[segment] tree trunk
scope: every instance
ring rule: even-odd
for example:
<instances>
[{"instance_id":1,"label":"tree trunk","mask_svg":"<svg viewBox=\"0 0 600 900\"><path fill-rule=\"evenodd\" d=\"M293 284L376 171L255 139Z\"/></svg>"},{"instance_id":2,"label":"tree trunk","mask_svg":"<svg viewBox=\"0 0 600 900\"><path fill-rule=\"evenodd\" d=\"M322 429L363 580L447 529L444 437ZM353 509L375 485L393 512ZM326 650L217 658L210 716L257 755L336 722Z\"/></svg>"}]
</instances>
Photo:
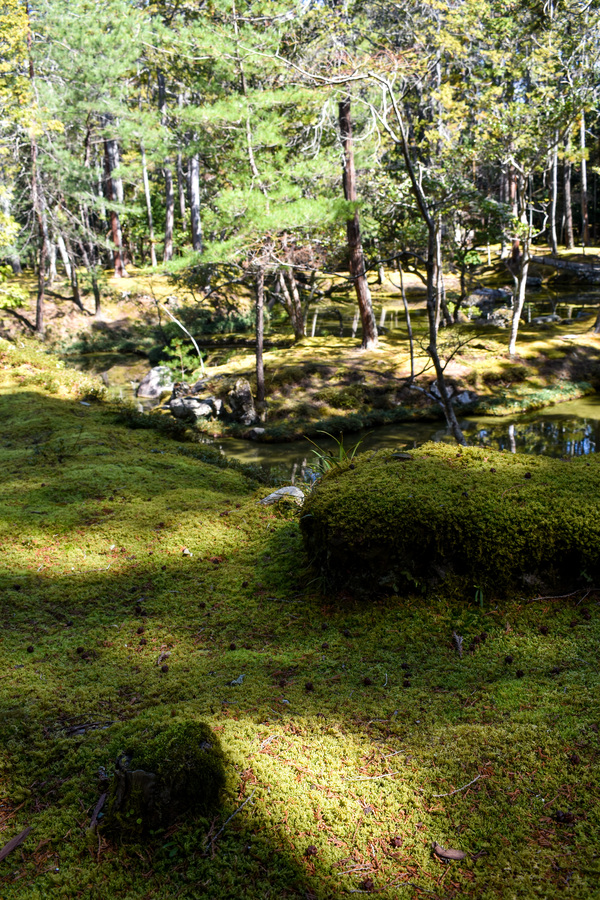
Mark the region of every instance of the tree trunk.
<instances>
[{"instance_id":1,"label":"tree trunk","mask_svg":"<svg viewBox=\"0 0 600 900\"><path fill-rule=\"evenodd\" d=\"M566 154L568 151L568 146L565 150L565 157L563 169L564 205L565 227L565 247L570 250L574 249L573 217L572 210L571 187L571 170L572 166L571 161L567 159Z\"/></svg>"},{"instance_id":2,"label":"tree trunk","mask_svg":"<svg viewBox=\"0 0 600 900\"><path fill-rule=\"evenodd\" d=\"M581 117L580 136L581 158L581 215L582 219L581 230L581 242L585 247L589 244L588 196L587 175L586 144L586 137L585 114L582 110Z\"/></svg>"},{"instance_id":3,"label":"tree trunk","mask_svg":"<svg viewBox=\"0 0 600 900\"><path fill-rule=\"evenodd\" d=\"M257 408L260 420L264 421L266 417L264 367L263 354L264 332L264 269L260 265L256 272L256 369L257 391Z\"/></svg>"},{"instance_id":4,"label":"tree trunk","mask_svg":"<svg viewBox=\"0 0 600 900\"><path fill-rule=\"evenodd\" d=\"M177 178L178 192L179 210L181 222L181 228L184 233L187 229L186 195L186 181L183 168L182 154L178 152L176 162Z\"/></svg>"},{"instance_id":5,"label":"tree trunk","mask_svg":"<svg viewBox=\"0 0 600 900\"><path fill-rule=\"evenodd\" d=\"M427 348L427 352L433 363L445 418L453 436L459 444L466 445L466 441L458 422L453 405L450 400L445 381L444 370L437 350L437 328L440 305L439 289L440 281L438 270L439 253L438 249L441 239L438 223L429 215L429 230L427 269L427 310L429 329L429 344Z\"/></svg>"},{"instance_id":6,"label":"tree trunk","mask_svg":"<svg viewBox=\"0 0 600 900\"><path fill-rule=\"evenodd\" d=\"M173 256L173 240L174 218L174 197L172 172L168 164L168 160L163 170L165 181L165 227L164 244L163 261L167 262L171 260Z\"/></svg>"},{"instance_id":7,"label":"tree trunk","mask_svg":"<svg viewBox=\"0 0 600 900\"><path fill-rule=\"evenodd\" d=\"M56 280L57 276L56 259L56 245L53 241L49 241L48 246L48 271L47 282L49 286L52 286Z\"/></svg>"},{"instance_id":8,"label":"tree trunk","mask_svg":"<svg viewBox=\"0 0 600 900\"><path fill-rule=\"evenodd\" d=\"M173 176L169 159L166 159L163 167L163 171L165 182L165 232L164 241L163 262L171 261L173 254L174 205ZM162 72L158 72L158 105L161 116L161 123L165 128L167 124L166 107L166 94L165 79Z\"/></svg>"},{"instance_id":9,"label":"tree trunk","mask_svg":"<svg viewBox=\"0 0 600 900\"><path fill-rule=\"evenodd\" d=\"M151 264L154 268L157 264L154 230L153 225L153 216L152 211L150 189L145 150L143 143L140 146L141 150L142 172L148 224Z\"/></svg>"},{"instance_id":10,"label":"tree trunk","mask_svg":"<svg viewBox=\"0 0 600 900\"><path fill-rule=\"evenodd\" d=\"M398 268L400 276L400 286L406 321L409 341L410 355L410 362L411 370L410 381L413 382L415 375L415 359L413 334L408 303L405 290L402 266L398 262Z\"/></svg>"},{"instance_id":11,"label":"tree trunk","mask_svg":"<svg viewBox=\"0 0 600 900\"><path fill-rule=\"evenodd\" d=\"M104 137L104 177L105 191L109 207L119 200L119 191L122 196L122 179L115 179L112 174L118 160L118 154L116 150L116 140ZM123 251L122 233L118 214L113 207L109 212L111 236L114 248L113 252L114 262L114 273L116 277L126 277L126 272ZM101 120L104 127L111 121L112 117L108 115L104 115Z\"/></svg>"},{"instance_id":12,"label":"tree trunk","mask_svg":"<svg viewBox=\"0 0 600 900\"><path fill-rule=\"evenodd\" d=\"M202 228L200 210L199 160L198 154L194 154L190 157L188 165L189 177L190 201L191 227L192 244L194 251L202 252L203 246Z\"/></svg>"},{"instance_id":13,"label":"tree trunk","mask_svg":"<svg viewBox=\"0 0 600 900\"><path fill-rule=\"evenodd\" d=\"M67 279L71 282L71 264L64 239L63 235L59 232L57 236L57 242L59 251Z\"/></svg>"},{"instance_id":14,"label":"tree trunk","mask_svg":"<svg viewBox=\"0 0 600 900\"><path fill-rule=\"evenodd\" d=\"M347 236L349 255L350 274L354 283L359 307L362 327L362 350L375 349L378 343L377 329L367 279L360 229L358 210L355 209L353 216L347 220ZM351 118L351 100L348 95L339 105L339 120L340 134L344 150L344 168L343 181L345 200L356 204L357 198Z\"/></svg>"},{"instance_id":15,"label":"tree trunk","mask_svg":"<svg viewBox=\"0 0 600 900\"><path fill-rule=\"evenodd\" d=\"M558 179L558 133L555 134L555 143L552 154L551 171L552 186L551 195L550 226L550 243L552 255L557 256L558 250L556 220L557 209Z\"/></svg>"},{"instance_id":16,"label":"tree trunk","mask_svg":"<svg viewBox=\"0 0 600 900\"><path fill-rule=\"evenodd\" d=\"M38 280L38 290L36 304L36 317L35 332L37 336L43 339L44 335L44 316L46 261L48 238L41 191L38 181L37 160L37 143L32 136L31 143L32 173L32 201L38 228L38 234L40 242L39 253Z\"/></svg>"},{"instance_id":17,"label":"tree trunk","mask_svg":"<svg viewBox=\"0 0 600 900\"><path fill-rule=\"evenodd\" d=\"M510 330L508 351L511 356L516 353L516 343L519 324L525 300L528 270L530 261L529 244L529 237L523 243L523 251L518 250L518 241L513 249L513 265L511 269L515 284L515 288L513 298L513 312Z\"/></svg>"},{"instance_id":18,"label":"tree trunk","mask_svg":"<svg viewBox=\"0 0 600 900\"><path fill-rule=\"evenodd\" d=\"M291 292L289 290L283 273L279 271L278 276L279 287L284 299L284 306L290 318L294 335L294 340L299 342L305 335L305 319L301 301L297 286L293 275L290 271L288 278L290 284Z\"/></svg>"}]
</instances>

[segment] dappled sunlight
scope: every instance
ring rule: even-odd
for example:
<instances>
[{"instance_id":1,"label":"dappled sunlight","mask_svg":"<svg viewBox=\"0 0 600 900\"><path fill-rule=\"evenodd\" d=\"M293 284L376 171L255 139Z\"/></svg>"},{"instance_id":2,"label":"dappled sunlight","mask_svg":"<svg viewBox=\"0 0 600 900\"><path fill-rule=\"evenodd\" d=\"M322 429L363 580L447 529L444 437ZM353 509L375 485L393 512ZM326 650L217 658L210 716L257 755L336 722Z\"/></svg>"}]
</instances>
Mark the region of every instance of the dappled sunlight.
<instances>
[{"instance_id":1,"label":"dappled sunlight","mask_svg":"<svg viewBox=\"0 0 600 900\"><path fill-rule=\"evenodd\" d=\"M40 386L17 386L19 401L2 399L9 427L0 450L5 486L0 503L4 569L0 577L3 668L0 674L0 824L3 845L30 825L32 832L0 873L0 893L43 900L51 891L65 897L126 897L144 890L161 900L180 894L228 899L244 883L246 897L336 900L351 891L377 892L390 900L406 892L428 896L499 894L509 885L522 896L552 896L562 888L575 851L589 852L595 838L597 719L597 594L583 591L563 600L498 603L493 594L448 600L436 595L368 598L362 603L321 588L304 555L295 508L261 507L256 500L270 491L245 473L196 460L174 442L147 430L127 430L105 406L81 400L76 379L63 396L47 395ZM228 781L221 808L209 817L190 817L139 845L120 846L87 830L105 781L131 736L189 721L206 721L219 736L227 759ZM432 853L433 843L468 854L447 864ZM590 892L592 875L582 871L577 884ZM460 657L452 632L462 637Z\"/></svg>"}]
</instances>

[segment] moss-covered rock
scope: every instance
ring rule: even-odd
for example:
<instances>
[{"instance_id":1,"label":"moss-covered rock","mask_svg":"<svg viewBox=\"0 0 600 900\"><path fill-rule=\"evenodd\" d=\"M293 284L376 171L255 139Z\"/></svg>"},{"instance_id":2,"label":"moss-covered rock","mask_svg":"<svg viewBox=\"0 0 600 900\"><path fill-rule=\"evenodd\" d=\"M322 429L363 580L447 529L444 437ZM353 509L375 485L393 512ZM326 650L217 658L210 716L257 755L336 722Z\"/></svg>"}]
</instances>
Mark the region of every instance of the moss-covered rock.
<instances>
[{"instance_id":1,"label":"moss-covered rock","mask_svg":"<svg viewBox=\"0 0 600 900\"><path fill-rule=\"evenodd\" d=\"M600 460L593 458L560 460L430 443L409 454L386 451L361 455L327 475L305 503L301 525L308 555L329 585L362 594L407 588L451 592L461 591L472 597L477 587L494 597L531 587L535 590L575 584L580 579L600 577Z\"/></svg>"},{"instance_id":2,"label":"moss-covered rock","mask_svg":"<svg viewBox=\"0 0 600 900\"><path fill-rule=\"evenodd\" d=\"M216 805L225 782L225 759L217 737L205 723L186 722L172 725L153 735L143 731L118 757L102 823L102 830L114 835L122 840L136 840L149 831L166 828L181 816L189 812L205 812Z\"/></svg>"}]
</instances>

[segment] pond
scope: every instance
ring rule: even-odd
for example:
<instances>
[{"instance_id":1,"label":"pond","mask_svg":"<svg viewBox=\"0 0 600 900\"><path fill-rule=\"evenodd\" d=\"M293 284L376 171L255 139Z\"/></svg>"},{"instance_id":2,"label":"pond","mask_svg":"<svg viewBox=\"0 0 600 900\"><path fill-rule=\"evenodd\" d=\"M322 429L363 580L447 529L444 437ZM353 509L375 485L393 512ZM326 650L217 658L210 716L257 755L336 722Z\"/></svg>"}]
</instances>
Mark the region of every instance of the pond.
<instances>
[{"instance_id":1,"label":"pond","mask_svg":"<svg viewBox=\"0 0 600 900\"><path fill-rule=\"evenodd\" d=\"M592 395L575 401L566 402L525 416L491 417L465 417L459 421L469 443L497 450L554 456L582 456L600 451L600 395ZM314 460L313 447L308 440L285 444L268 444L230 439L221 439L214 442L225 454L241 461L278 469L283 477L302 479L302 470ZM379 427L370 432L357 432L343 436L344 446L349 450L360 442L358 452L387 448L407 450L413 449L428 441L453 441L448 429L439 422L409 422ZM317 442L321 448L336 453L337 445L335 441L322 435Z\"/></svg>"}]
</instances>

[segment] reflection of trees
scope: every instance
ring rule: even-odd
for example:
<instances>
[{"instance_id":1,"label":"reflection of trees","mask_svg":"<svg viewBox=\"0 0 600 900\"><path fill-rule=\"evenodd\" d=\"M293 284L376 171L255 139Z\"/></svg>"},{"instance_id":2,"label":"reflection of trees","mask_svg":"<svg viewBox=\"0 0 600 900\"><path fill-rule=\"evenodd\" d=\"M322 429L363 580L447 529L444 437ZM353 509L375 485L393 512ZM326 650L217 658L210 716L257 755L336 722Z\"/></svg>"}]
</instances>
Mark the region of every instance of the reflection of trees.
<instances>
[{"instance_id":1,"label":"reflection of trees","mask_svg":"<svg viewBox=\"0 0 600 900\"><path fill-rule=\"evenodd\" d=\"M558 456L584 456L597 452L600 441L600 422L574 418L563 418L555 420L547 419L526 422L489 424L482 428L478 426L474 433L466 432L471 441L480 445L498 449L537 455Z\"/></svg>"}]
</instances>

